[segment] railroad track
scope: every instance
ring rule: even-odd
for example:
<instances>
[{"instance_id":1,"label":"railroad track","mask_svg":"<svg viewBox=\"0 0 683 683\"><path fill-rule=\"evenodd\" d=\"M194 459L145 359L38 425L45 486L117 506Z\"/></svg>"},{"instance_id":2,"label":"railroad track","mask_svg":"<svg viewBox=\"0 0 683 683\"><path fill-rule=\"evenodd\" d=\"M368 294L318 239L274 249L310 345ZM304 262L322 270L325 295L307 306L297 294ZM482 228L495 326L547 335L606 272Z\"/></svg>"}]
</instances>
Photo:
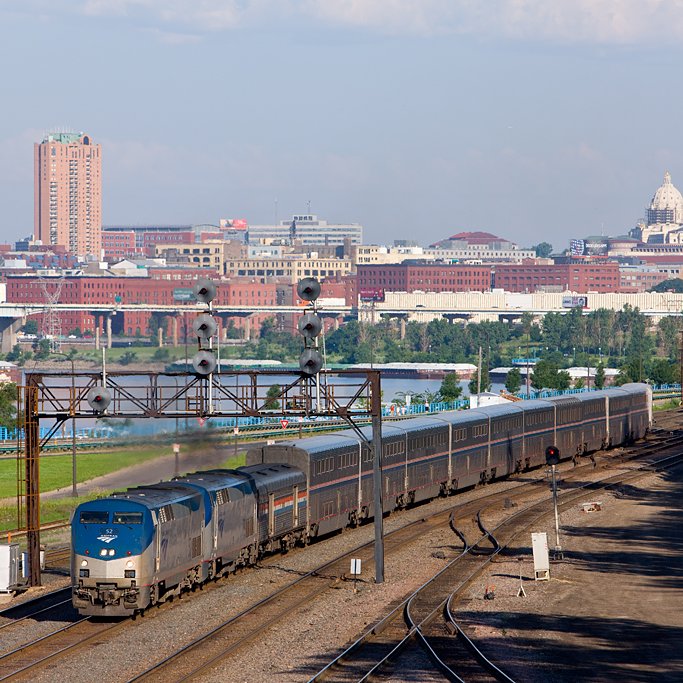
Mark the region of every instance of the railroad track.
<instances>
[{"instance_id":1,"label":"railroad track","mask_svg":"<svg viewBox=\"0 0 683 683\"><path fill-rule=\"evenodd\" d=\"M315 599L344 577L349 557L361 557L372 566L372 552L374 543L370 542L318 568L212 630L146 671L140 673L134 680L162 680L166 683L177 680L186 680L212 668L247 644L302 605ZM0 659L0 681L10 676L30 677L32 672L48 661L55 663L57 658L67 656L96 637L113 635L112 629L124 627L133 621L102 625L89 619L75 622L22 647ZM434 529L447 523L449 511L436 513L428 518L408 525L386 536L386 550L389 555ZM627 449L618 456L622 462L627 462L637 454L651 454L683 444L683 436L669 434L666 430L662 430L654 441L631 451ZM521 484L512 479L513 488L484 496L489 507L506 498L530 495L542 485L542 494L547 497L544 479L540 477L532 482ZM468 503L460 503L454 498L454 507L459 508L459 519L466 519L482 506L482 498ZM487 541L484 533L465 529L463 536L474 539L468 547L483 547ZM565 478L574 473L580 474L581 467L565 471ZM384 629L388 642L396 639L395 635L387 637L390 632ZM412 609L416 615L418 609L414 602ZM463 556L476 556L468 551ZM576 495L585 496L585 489ZM413 618L420 625L420 616ZM643 474L633 471L633 477ZM0 616L12 616L0 611Z\"/></svg>"},{"instance_id":2,"label":"railroad track","mask_svg":"<svg viewBox=\"0 0 683 683\"><path fill-rule=\"evenodd\" d=\"M346 681L370 681L385 673L407 648L419 644L431 658L435 667L450 681L514 681L486 657L460 626L455 615L455 605L475 579L486 571L490 562L513 543L517 538L552 513L552 501L543 499L511 515L489 533L479 521L479 534L468 520L457 533L466 543L462 553L457 556L438 574L419 588L389 614L369 629L312 678L309 683L332 680L338 683ZM624 485L652 472L682 465L683 454L676 453L637 468L625 470L563 493L558 504L562 510L585 498L586 491L604 490ZM653 444L653 450L675 449L683 440L680 436L667 440L668 444ZM468 536L477 540L467 543Z\"/></svg>"},{"instance_id":3,"label":"railroad track","mask_svg":"<svg viewBox=\"0 0 683 683\"><path fill-rule=\"evenodd\" d=\"M0 619L7 619L11 620L4 623L0 623L0 629L7 628L27 619L34 618L58 607L63 607L68 604L71 605L71 587L67 587L46 594L42 596L11 606L0 611Z\"/></svg>"},{"instance_id":4,"label":"railroad track","mask_svg":"<svg viewBox=\"0 0 683 683\"><path fill-rule=\"evenodd\" d=\"M6 680L10 678L14 680L32 680L37 669L54 660L66 656L87 645L94 639L121 629L126 622L108 622L96 621L88 617L71 622L48 634L20 646L0 656L0 681Z\"/></svg>"}]
</instances>

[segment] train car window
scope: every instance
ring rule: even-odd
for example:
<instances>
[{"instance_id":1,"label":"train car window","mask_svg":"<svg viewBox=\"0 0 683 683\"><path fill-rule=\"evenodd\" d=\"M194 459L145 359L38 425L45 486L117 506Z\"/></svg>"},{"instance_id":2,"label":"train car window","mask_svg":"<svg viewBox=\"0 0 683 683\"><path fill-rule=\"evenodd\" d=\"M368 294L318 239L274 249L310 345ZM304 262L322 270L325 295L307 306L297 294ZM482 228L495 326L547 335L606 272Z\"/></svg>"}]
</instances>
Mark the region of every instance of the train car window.
<instances>
[{"instance_id":1,"label":"train car window","mask_svg":"<svg viewBox=\"0 0 683 683\"><path fill-rule=\"evenodd\" d=\"M105 524L109 523L109 515L108 511L93 511L89 510L87 511L81 511L79 522L85 524Z\"/></svg>"},{"instance_id":2,"label":"train car window","mask_svg":"<svg viewBox=\"0 0 683 683\"><path fill-rule=\"evenodd\" d=\"M113 517L113 524L142 524L142 512L114 512Z\"/></svg>"}]
</instances>

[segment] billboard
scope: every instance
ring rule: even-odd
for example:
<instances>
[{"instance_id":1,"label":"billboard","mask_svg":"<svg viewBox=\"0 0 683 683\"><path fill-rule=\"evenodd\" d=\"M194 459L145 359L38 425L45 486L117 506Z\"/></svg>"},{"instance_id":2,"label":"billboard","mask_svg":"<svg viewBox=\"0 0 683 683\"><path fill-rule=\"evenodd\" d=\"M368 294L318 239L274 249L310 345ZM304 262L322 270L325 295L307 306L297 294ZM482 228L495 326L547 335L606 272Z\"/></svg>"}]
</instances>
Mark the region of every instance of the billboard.
<instances>
[{"instance_id":1,"label":"billboard","mask_svg":"<svg viewBox=\"0 0 683 683\"><path fill-rule=\"evenodd\" d=\"M584 255L585 251L585 241L581 239L570 239L570 254L574 256L580 256Z\"/></svg>"},{"instance_id":2,"label":"billboard","mask_svg":"<svg viewBox=\"0 0 683 683\"><path fill-rule=\"evenodd\" d=\"M587 297L585 296L563 296L562 301L562 308L587 308L588 304Z\"/></svg>"},{"instance_id":3,"label":"billboard","mask_svg":"<svg viewBox=\"0 0 683 683\"><path fill-rule=\"evenodd\" d=\"M369 287L367 288L361 288L359 291L359 296L361 301L366 302L385 302L385 291L383 288L373 287Z\"/></svg>"},{"instance_id":4,"label":"billboard","mask_svg":"<svg viewBox=\"0 0 683 683\"><path fill-rule=\"evenodd\" d=\"M196 301L192 288L174 288L173 293L173 301Z\"/></svg>"},{"instance_id":5,"label":"billboard","mask_svg":"<svg viewBox=\"0 0 683 683\"><path fill-rule=\"evenodd\" d=\"M219 223L220 229L226 229L242 231L246 231L248 228L248 223L247 219L239 218L234 218L232 219L220 219Z\"/></svg>"}]
</instances>

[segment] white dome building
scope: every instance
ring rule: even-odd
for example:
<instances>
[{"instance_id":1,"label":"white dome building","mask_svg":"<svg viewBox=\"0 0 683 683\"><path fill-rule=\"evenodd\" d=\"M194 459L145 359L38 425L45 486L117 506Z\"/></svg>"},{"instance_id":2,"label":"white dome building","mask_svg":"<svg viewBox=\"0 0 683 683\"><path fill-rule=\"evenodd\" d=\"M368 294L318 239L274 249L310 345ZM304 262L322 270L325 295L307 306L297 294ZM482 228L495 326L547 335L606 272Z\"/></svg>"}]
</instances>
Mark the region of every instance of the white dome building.
<instances>
[{"instance_id":1,"label":"white dome building","mask_svg":"<svg viewBox=\"0 0 683 683\"><path fill-rule=\"evenodd\" d=\"M641 223L633 232L642 242L651 243L683 243L683 194L672 184L670 172L666 171L663 184L657 189L647 210L646 223Z\"/></svg>"}]
</instances>

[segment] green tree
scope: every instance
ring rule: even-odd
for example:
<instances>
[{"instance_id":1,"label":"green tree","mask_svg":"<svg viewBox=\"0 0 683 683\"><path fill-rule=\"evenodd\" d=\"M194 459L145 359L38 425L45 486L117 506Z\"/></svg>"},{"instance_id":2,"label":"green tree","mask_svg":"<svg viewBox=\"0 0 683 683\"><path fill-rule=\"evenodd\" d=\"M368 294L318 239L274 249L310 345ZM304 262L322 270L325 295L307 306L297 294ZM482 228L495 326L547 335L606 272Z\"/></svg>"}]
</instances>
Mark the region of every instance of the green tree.
<instances>
[{"instance_id":1,"label":"green tree","mask_svg":"<svg viewBox=\"0 0 683 683\"><path fill-rule=\"evenodd\" d=\"M489 375L488 367L484 365L481 369L481 391L484 392L489 391L491 387L491 383ZM479 384L478 376L476 373L470 381L468 386L470 394L476 394Z\"/></svg>"},{"instance_id":2,"label":"green tree","mask_svg":"<svg viewBox=\"0 0 683 683\"><path fill-rule=\"evenodd\" d=\"M678 382L678 367L674 365L667 359L658 358L652 361L649 368L648 377L652 383L657 385L666 384L672 384Z\"/></svg>"},{"instance_id":3,"label":"green tree","mask_svg":"<svg viewBox=\"0 0 683 683\"><path fill-rule=\"evenodd\" d=\"M39 341L32 346L35 352L35 360L44 360L48 358L50 354L50 340L44 338Z\"/></svg>"},{"instance_id":4,"label":"green tree","mask_svg":"<svg viewBox=\"0 0 683 683\"><path fill-rule=\"evenodd\" d=\"M272 384L269 388L266 395L266 399L264 404L264 408L271 410L275 410L279 409L281 403L277 400L280 396L282 391L280 385L276 384Z\"/></svg>"},{"instance_id":5,"label":"green tree","mask_svg":"<svg viewBox=\"0 0 683 683\"><path fill-rule=\"evenodd\" d=\"M578 377L574 382L574 388L579 389L581 389L585 387L585 379L582 377Z\"/></svg>"},{"instance_id":6,"label":"green tree","mask_svg":"<svg viewBox=\"0 0 683 683\"><path fill-rule=\"evenodd\" d=\"M21 329L25 334L30 335L38 335L38 325L36 319L28 319Z\"/></svg>"},{"instance_id":7,"label":"green tree","mask_svg":"<svg viewBox=\"0 0 683 683\"><path fill-rule=\"evenodd\" d=\"M507 374L505 382L505 387L508 392L512 394L516 394L520 390L521 386L521 374L519 368L513 367Z\"/></svg>"},{"instance_id":8,"label":"green tree","mask_svg":"<svg viewBox=\"0 0 683 683\"><path fill-rule=\"evenodd\" d=\"M137 354L132 351L125 351L119 359L119 363L123 365L127 365L134 362L137 358Z\"/></svg>"},{"instance_id":9,"label":"green tree","mask_svg":"<svg viewBox=\"0 0 683 683\"><path fill-rule=\"evenodd\" d=\"M673 278L662 281L653 287L648 291L652 292L674 292L679 293L683 292L683 279L677 278Z\"/></svg>"},{"instance_id":10,"label":"green tree","mask_svg":"<svg viewBox=\"0 0 683 683\"><path fill-rule=\"evenodd\" d=\"M15 344L11 350L6 355L6 361L11 362L18 363L22 358L24 354L19 344Z\"/></svg>"},{"instance_id":11,"label":"green tree","mask_svg":"<svg viewBox=\"0 0 683 683\"><path fill-rule=\"evenodd\" d=\"M594 379L594 385L596 389L602 389L605 384L605 369L603 364L599 363L597 367Z\"/></svg>"},{"instance_id":12,"label":"green tree","mask_svg":"<svg viewBox=\"0 0 683 683\"><path fill-rule=\"evenodd\" d=\"M450 373L444 376L439 392L439 393L443 401L451 402L456 401L462 395L462 388L455 373Z\"/></svg>"},{"instance_id":13,"label":"green tree","mask_svg":"<svg viewBox=\"0 0 683 683\"><path fill-rule=\"evenodd\" d=\"M532 247L535 251L537 257L546 258L550 256L553 250L553 246L547 242L542 242Z\"/></svg>"},{"instance_id":14,"label":"green tree","mask_svg":"<svg viewBox=\"0 0 683 683\"><path fill-rule=\"evenodd\" d=\"M159 361L164 361L169 359L170 353L167 348L161 347L157 348L152 356L152 360Z\"/></svg>"},{"instance_id":15,"label":"green tree","mask_svg":"<svg viewBox=\"0 0 683 683\"><path fill-rule=\"evenodd\" d=\"M16 425L17 393L17 385L11 382L0 384L0 425L8 429L13 429Z\"/></svg>"},{"instance_id":16,"label":"green tree","mask_svg":"<svg viewBox=\"0 0 683 683\"><path fill-rule=\"evenodd\" d=\"M531 385L536 390L557 388L558 381L558 368L552 363L546 360L539 360L534 367L531 379Z\"/></svg>"},{"instance_id":17,"label":"green tree","mask_svg":"<svg viewBox=\"0 0 683 683\"><path fill-rule=\"evenodd\" d=\"M554 388L563 391L568 389L571 385L571 377L568 372L564 370L559 370L556 375Z\"/></svg>"}]
</instances>

